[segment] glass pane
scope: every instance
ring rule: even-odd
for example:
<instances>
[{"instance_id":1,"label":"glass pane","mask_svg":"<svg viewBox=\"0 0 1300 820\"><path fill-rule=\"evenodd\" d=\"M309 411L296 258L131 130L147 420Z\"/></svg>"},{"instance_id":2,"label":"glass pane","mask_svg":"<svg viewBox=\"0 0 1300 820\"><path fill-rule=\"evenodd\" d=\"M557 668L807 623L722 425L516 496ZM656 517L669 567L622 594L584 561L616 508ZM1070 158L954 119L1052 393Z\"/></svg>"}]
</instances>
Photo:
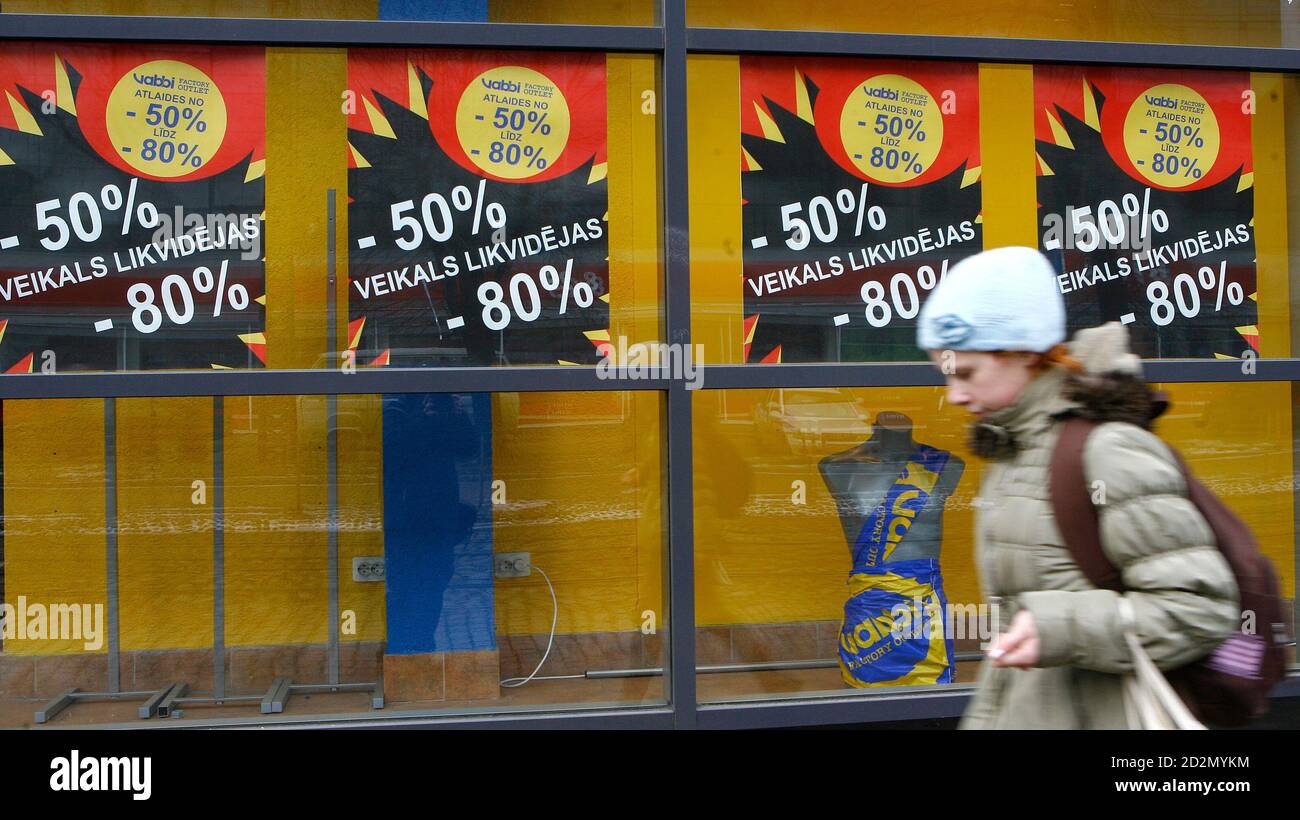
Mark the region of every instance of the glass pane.
<instances>
[{"instance_id":1,"label":"glass pane","mask_svg":"<svg viewBox=\"0 0 1300 820\"><path fill-rule=\"evenodd\" d=\"M987 605L973 552L980 486L987 465L967 446L968 413L945 402L943 388L801 388L701 391L694 402L696 590L701 700L711 702L973 681L984 644L995 630L995 611ZM1296 577L1293 389L1289 383L1157 385L1168 392L1173 406L1158 422L1156 432L1183 452L1195 474L1247 522L1278 573L1288 619L1293 619ZM892 609L899 604L912 607L906 620Z\"/></svg>"},{"instance_id":2,"label":"glass pane","mask_svg":"<svg viewBox=\"0 0 1300 820\"><path fill-rule=\"evenodd\" d=\"M463 51L13 43L0 58L0 84L15 101L0 112L0 187L9 192L0 214L0 372L443 365L598 364L609 342L659 339L660 258L655 56L651 55Z\"/></svg>"},{"instance_id":3,"label":"glass pane","mask_svg":"<svg viewBox=\"0 0 1300 820\"><path fill-rule=\"evenodd\" d=\"M3 644L0 653L0 718L6 726L31 725L35 711L70 687L93 693L157 692L181 682L192 700L175 703L185 719L275 720L256 707L281 677L291 684L282 715L388 716L461 710L486 712L567 705L664 703L661 644L664 637L661 394L653 392L424 394L159 399L10 401L4 404ZM51 719L56 724L134 722L145 694L108 702L75 702Z\"/></svg>"},{"instance_id":4,"label":"glass pane","mask_svg":"<svg viewBox=\"0 0 1300 820\"><path fill-rule=\"evenodd\" d=\"M139 16L169 16L414 21L536 23L655 26L658 5L656 0L614 0L598 4L580 3L568 0L365 0L181 0L6 0L2 7L5 13L28 14L65 14Z\"/></svg>"},{"instance_id":5,"label":"glass pane","mask_svg":"<svg viewBox=\"0 0 1300 820\"><path fill-rule=\"evenodd\" d=\"M915 341L916 318L929 293L952 266L981 249L1017 245L1041 248L1056 268L1071 331L1112 320L1128 325L1134 350L1146 358L1249 358L1286 356L1291 349L1289 277L1293 227L1288 171L1295 148L1287 134L1296 116L1295 78L1259 72L982 64L841 58L716 55L689 58L689 85L693 333L715 363L746 363L921 360Z\"/></svg>"},{"instance_id":6,"label":"glass pane","mask_svg":"<svg viewBox=\"0 0 1300 820\"><path fill-rule=\"evenodd\" d=\"M1038 246L1052 259L1066 304L1070 331L1118 320L1127 325L1133 350L1145 358L1243 358L1284 355L1289 347L1286 248L1285 130L1279 76L1242 72L1180 71L1146 68L1035 66L1033 71L1039 229Z\"/></svg>"},{"instance_id":7,"label":"glass pane","mask_svg":"<svg viewBox=\"0 0 1300 820\"><path fill-rule=\"evenodd\" d=\"M736 0L687 0L687 19L690 26L861 32L899 34L975 36L1266 47L1294 47L1300 32L1300 11L1276 0L1195 0L1174 4L1153 4L1137 0L1104 0L1082 4L1066 0L1048 0L1027 5L1004 0L959 5L939 0L868 2L851 2L807 7L777 4L743 3Z\"/></svg>"},{"instance_id":8,"label":"glass pane","mask_svg":"<svg viewBox=\"0 0 1300 820\"><path fill-rule=\"evenodd\" d=\"M0 185L9 193L0 209L0 308L4 311L0 367L4 372L233 367L262 367L266 363L267 299L266 229L268 144L265 123L268 98L266 49L251 47L161 46L6 43L0 62L0 84L12 102L0 116Z\"/></svg>"},{"instance_id":9,"label":"glass pane","mask_svg":"<svg viewBox=\"0 0 1300 820\"><path fill-rule=\"evenodd\" d=\"M783 57L691 57L688 74L692 143L690 147L694 335L712 349L712 360L731 363L910 360L924 358L915 345L916 318L925 296L954 264L989 244L990 207L983 180L997 167L999 150L981 146L981 118L999 116L997 98L986 112L981 67L973 63Z\"/></svg>"},{"instance_id":10,"label":"glass pane","mask_svg":"<svg viewBox=\"0 0 1300 820\"><path fill-rule=\"evenodd\" d=\"M1271 191L1271 202L1280 203L1280 211L1261 212L1262 217L1276 223L1279 216L1285 215L1284 240L1268 249L1261 249L1261 262L1289 272L1288 282L1300 273L1300 221L1289 215L1300 214L1300 187L1295 181L1300 179L1300 145L1292 138L1284 142L1284 159L1279 178L1269 179L1258 176L1257 189ZM1283 135L1288 131L1300 128L1300 78L1294 75L1257 74L1252 75L1271 85L1269 93L1262 101L1267 105L1263 110L1273 112L1272 122L1281 124L1274 126L1274 132ZM1297 356L1295 340L1300 339L1300 333L1294 325L1295 316L1289 316L1285 326L1289 334L1290 344L1282 344L1280 355ZM1288 303L1295 288L1293 284L1287 296Z\"/></svg>"},{"instance_id":11,"label":"glass pane","mask_svg":"<svg viewBox=\"0 0 1300 820\"><path fill-rule=\"evenodd\" d=\"M349 93L360 99L350 117L348 351L356 364L425 365L596 364L612 335L656 337L658 318L658 225L654 58L593 53L539 53L353 49L348 55Z\"/></svg>"}]
</instances>

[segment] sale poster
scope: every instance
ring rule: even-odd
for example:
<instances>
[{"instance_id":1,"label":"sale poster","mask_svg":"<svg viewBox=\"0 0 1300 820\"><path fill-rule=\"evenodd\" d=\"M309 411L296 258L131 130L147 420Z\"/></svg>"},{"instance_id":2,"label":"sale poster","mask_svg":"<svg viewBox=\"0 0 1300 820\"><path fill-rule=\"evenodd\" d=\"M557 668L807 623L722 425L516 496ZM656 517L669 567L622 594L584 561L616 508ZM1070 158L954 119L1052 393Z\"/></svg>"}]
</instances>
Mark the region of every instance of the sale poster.
<instances>
[{"instance_id":1,"label":"sale poster","mask_svg":"<svg viewBox=\"0 0 1300 820\"><path fill-rule=\"evenodd\" d=\"M0 294L0 370L9 373L69 371L257 367L265 365L264 188L265 158L265 51L261 48L13 43L0 50Z\"/></svg>"},{"instance_id":2,"label":"sale poster","mask_svg":"<svg viewBox=\"0 0 1300 820\"><path fill-rule=\"evenodd\" d=\"M1127 325L1133 350L1144 358L1235 358L1258 354L1260 341L1256 281L1251 117L1253 103L1248 72L1048 66L1034 68L1040 247L1056 266L1058 286L1066 301L1069 332L1115 320Z\"/></svg>"},{"instance_id":3,"label":"sale poster","mask_svg":"<svg viewBox=\"0 0 1300 820\"><path fill-rule=\"evenodd\" d=\"M923 302L951 266L982 249L978 79L976 64L774 57L740 59L743 223L744 358L748 362L801 362L917 359L924 356L915 346L916 320Z\"/></svg>"},{"instance_id":4,"label":"sale poster","mask_svg":"<svg viewBox=\"0 0 1300 820\"><path fill-rule=\"evenodd\" d=\"M600 54L419 50L349 51L349 93L355 104L349 115L349 352L358 365L430 366L441 365L596 364L605 353L609 323L609 264L605 56Z\"/></svg>"}]
</instances>

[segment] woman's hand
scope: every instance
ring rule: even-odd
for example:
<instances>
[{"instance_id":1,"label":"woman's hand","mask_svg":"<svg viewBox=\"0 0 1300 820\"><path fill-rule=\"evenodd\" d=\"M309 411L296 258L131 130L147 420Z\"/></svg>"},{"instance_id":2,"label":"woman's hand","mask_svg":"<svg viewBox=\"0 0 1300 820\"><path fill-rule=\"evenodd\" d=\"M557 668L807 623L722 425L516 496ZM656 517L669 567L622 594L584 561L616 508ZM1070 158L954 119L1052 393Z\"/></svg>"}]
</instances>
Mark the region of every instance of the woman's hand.
<instances>
[{"instance_id":1,"label":"woman's hand","mask_svg":"<svg viewBox=\"0 0 1300 820\"><path fill-rule=\"evenodd\" d=\"M1030 668L1037 664L1040 654L1040 641L1032 613L1026 609L1022 609L1012 619L1008 631L1000 635L988 651L988 656L992 659L994 666L1003 667Z\"/></svg>"}]
</instances>

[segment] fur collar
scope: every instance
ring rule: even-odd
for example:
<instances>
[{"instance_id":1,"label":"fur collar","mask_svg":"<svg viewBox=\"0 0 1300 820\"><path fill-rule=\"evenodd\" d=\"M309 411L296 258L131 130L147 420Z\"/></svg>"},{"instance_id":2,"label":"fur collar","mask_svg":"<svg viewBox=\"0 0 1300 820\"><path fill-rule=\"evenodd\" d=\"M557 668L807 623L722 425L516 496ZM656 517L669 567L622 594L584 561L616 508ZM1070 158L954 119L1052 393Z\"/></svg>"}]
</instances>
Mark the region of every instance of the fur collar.
<instances>
[{"instance_id":1,"label":"fur collar","mask_svg":"<svg viewBox=\"0 0 1300 820\"><path fill-rule=\"evenodd\" d=\"M1164 393L1152 389L1139 377L1129 372L1113 371L1105 373L1071 373L1066 377L1063 392L1064 396L1076 406L1069 413L1083 418L1099 422L1117 421L1131 423L1149 431L1156 418L1168 408L1168 400Z\"/></svg>"},{"instance_id":2,"label":"fur collar","mask_svg":"<svg viewBox=\"0 0 1300 820\"><path fill-rule=\"evenodd\" d=\"M1064 375L1060 385L1060 408L1046 414L1051 420L1075 416L1098 422L1126 422L1150 430L1156 418L1168 408L1168 400L1163 392L1154 390L1135 374L1123 370L1101 373L1071 373ZM975 455L988 460L1000 460L1014 457L1019 450L1018 437L1027 431L995 415L986 420L972 425L968 444Z\"/></svg>"}]
</instances>

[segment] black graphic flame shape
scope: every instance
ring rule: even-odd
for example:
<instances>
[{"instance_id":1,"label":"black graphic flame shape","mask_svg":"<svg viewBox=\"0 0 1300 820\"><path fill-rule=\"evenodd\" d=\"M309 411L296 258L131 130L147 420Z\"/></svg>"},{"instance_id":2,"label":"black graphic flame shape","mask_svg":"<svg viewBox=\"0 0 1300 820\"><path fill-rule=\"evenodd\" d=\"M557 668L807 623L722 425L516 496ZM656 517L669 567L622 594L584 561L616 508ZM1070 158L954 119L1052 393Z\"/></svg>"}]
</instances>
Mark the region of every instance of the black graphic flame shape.
<instances>
[{"instance_id":1,"label":"black graphic flame shape","mask_svg":"<svg viewBox=\"0 0 1300 820\"><path fill-rule=\"evenodd\" d=\"M801 216L808 218L808 204L815 196L833 197L845 187L856 197L864 180L844 169L826 152L813 125L765 97L764 102L785 142L771 141L756 135L742 134L742 146L762 169L742 172L745 295L744 316L759 316L748 361L759 362L780 344L782 362L817 362L839 360L920 360L926 355L916 347L916 321L894 314L888 325L877 329L866 322L860 288L869 280L881 281L888 297L891 278L900 271L912 272L925 263L938 271L943 258L950 264L982 250L982 229L975 223L973 238L945 246L942 250L860 270L846 270L841 276L757 297L747 282L772 271L827 258L910 235L927 226L931 231L977 218L981 205L981 187L978 182L962 188L965 163L946 176L929 184L897 187L869 184L865 207L881 206L886 214L886 226L877 232L864 224L863 235L855 239L856 215L841 216L836 240L822 244L815 237L803 251L792 251L785 243L788 233L782 231L781 206L796 202L805 203ZM852 321L842 329L845 341L857 335L855 342L838 346L833 316L848 312ZM804 77L810 104L815 107L820 88ZM768 237L768 246L754 250L750 241L756 237Z\"/></svg>"},{"instance_id":2,"label":"black graphic flame shape","mask_svg":"<svg viewBox=\"0 0 1300 820\"><path fill-rule=\"evenodd\" d=\"M377 92L372 92L397 139L349 128L349 140L370 166L349 169L350 309L353 319L366 318L356 360L364 365L388 349L390 366L529 364L556 364L556 360L595 365L602 357L584 332L609 328L609 305L597 297L587 309L578 306L571 292L563 316L559 289L551 294L540 287L541 315L529 323L515 315L510 292L511 276L528 270L535 280L540 266L552 263L563 277L566 259L573 259L572 284L595 282L595 296L608 292L608 223L601 222L602 236L515 261L467 270L465 254L478 261L477 249L492 244L492 230L483 214L478 236L470 234L472 214L453 211L456 228L449 241L435 244L425 235L425 244L410 252L395 246L390 205L410 199L419 207L426 194L439 193L450 202L453 188L464 185L477 198L480 181L485 183L483 203L499 203L506 211L505 243L552 225L558 237L563 227L602 218L608 207L606 178L588 184L595 156L570 173L548 181L532 183L504 183L478 176L452 159L437 142L425 118ZM429 284L362 300L355 283L371 275L417 265L443 272L442 258L451 255L458 259L460 272ZM476 293L486 280L500 283L513 316L502 331L488 330L481 318L483 307ZM418 71L426 101L433 90L433 82L423 70ZM375 247L359 249L357 237L375 237ZM452 329L446 323L450 317L463 317L463 326Z\"/></svg>"},{"instance_id":3,"label":"black graphic flame shape","mask_svg":"<svg viewBox=\"0 0 1300 820\"><path fill-rule=\"evenodd\" d=\"M0 299L0 320L8 320L0 346L0 371L10 368L30 352L39 371L45 349L54 351L56 370L175 369L263 366L239 336L264 330L264 309L254 299L265 293L262 259L242 259L242 250L217 248L118 273L113 254L129 265L127 249L151 243L163 224L146 228L134 212L127 233L123 235L126 195L133 179L136 183L135 204L152 203L163 217L174 222L178 207L186 218L197 216L208 226L229 215L258 217L264 210L264 177L245 182L252 154L221 174L197 180L161 182L132 176L107 162L86 140L77 117L21 86L17 89L43 135L0 129L0 147L15 163L0 166L0 238L18 236L20 247L0 251L0 283L20 274L53 269L57 281L60 265L80 263L83 276L91 275L89 260L102 255L109 269L104 277L23 298ZM194 300L193 318L184 325L173 324L164 313L161 327L148 335L135 330L126 290L138 281L152 284L155 305L162 309L161 282L171 273L189 280ZM58 198L66 219L71 195L83 191L96 198L103 222L99 239L86 243L73 234L64 249L51 252L40 245L40 238L56 236L56 229L37 230L35 203ZM192 288L194 268L206 265L216 276L223 261L228 262L226 285L243 284L251 301L246 309L237 312L224 296L221 317L212 317L216 291L203 294ZM112 184L123 194L122 206L113 211L101 201L102 191ZM75 101L82 77L67 60L63 62ZM93 325L104 318L113 320L113 330L97 332Z\"/></svg>"},{"instance_id":4,"label":"black graphic flame shape","mask_svg":"<svg viewBox=\"0 0 1300 820\"><path fill-rule=\"evenodd\" d=\"M1065 293L1068 333L1116 320L1131 312L1136 318L1128 327L1131 347L1140 356L1150 358L1213 358L1216 353L1240 358L1250 346L1235 328L1257 324L1257 303L1248 297L1256 292L1255 244L1253 227L1247 242L1231 245L1221 251L1138 271L1135 263L1129 276L1119 277L1114 260L1126 255L1132 260L1135 251L1102 248L1086 253L1070 247L1046 251L1059 273L1109 263L1116 278ZM1074 149L1039 140L1035 148L1053 174L1038 177L1040 248L1047 229L1043 222L1048 214L1060 214L1069 233L1067 206L1092 207L1094 215L1103 199L1120 203L1124 194L1133 194L1141 204L1149 183L1133 178L1113 160L1100 133L1057 104L1056 111ZM1206 232L1212 236L1223 229L1250 223L1253 217L1253 186L1237 192L1242 170L1238 169L1217 185L1198 190L1166 191L1151 186L1149 210L1163 210L1168 215L1169 229L1161 234L1149 229L1153 248ZM1216 293L1199 290L1200 314L1191 320L1176 312L1172 323L1162 328L1153 324L1147 290L1152 281L1163 281L1169 288L1168 298L1172 303L1176 275L1187 272L1195 279L1202 266L1210 266L1217 277L1220 261L1227 259L1227 280L1220 310L1215 311ZM1244 298L1240 305L1231 305L1226 295L1228 283L1240 284ZM1090 85L1099 117L1107 100L1096 85ZM1184 288L1185 302L1191 299Z\"/></svg>"}]
</instances>

